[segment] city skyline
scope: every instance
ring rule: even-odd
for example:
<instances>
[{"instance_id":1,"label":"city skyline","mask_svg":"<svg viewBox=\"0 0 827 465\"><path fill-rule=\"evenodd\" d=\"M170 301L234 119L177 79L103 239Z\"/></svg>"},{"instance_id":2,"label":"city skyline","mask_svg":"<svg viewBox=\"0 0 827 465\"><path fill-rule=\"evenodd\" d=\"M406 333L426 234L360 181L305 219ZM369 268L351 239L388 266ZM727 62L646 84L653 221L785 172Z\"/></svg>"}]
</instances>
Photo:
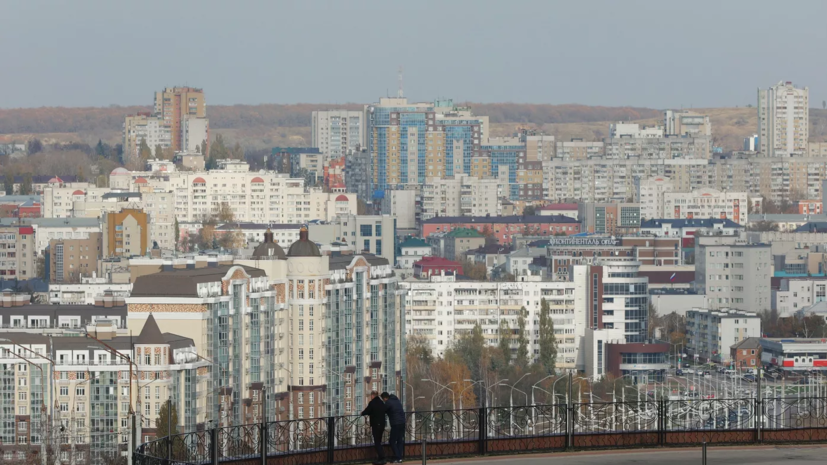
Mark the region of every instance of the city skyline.
<instances>
[{"instance_id":1,"label":"city skyline","mask_svg":"<svg viewBox=\"0 0 827 465\"><path fill-rule=\"evenodd\" d=\"M19 72L8 73L0 98L0 108L127 105L144 102L150 97L145 90L172 84L210 88L210 105L302 102L317 103L371 102L384 95L397 95L399 67L404 67L405 95L415 102L447 97L456 101L565 103L662 108L693 108L755 105L755 90L782 79L811 87L815 107L827 97L827 90L818 85L825 68L817 62L818 46L827 34L818 24L827 6L818 2L802 2L782 11L769 2L707 2L685 6L652 2L575 4L529 2L502 10L422 2L414 6L393 6L365 1L359 7L293 3L251 6L239 12L234 6L207 3L164 5L165 16L152 13L158 8L127 6L114 10L104 3L92 1L69 6L43 4L35 1L7 5L4 16L11 19L0 33L0 41L13 44L6 58ZM363 39L340 42L353 27L363 32ZM33 35L27 25L37 16L41 32ZM93 28L67 28L78 21L97 25ZM756 66L771 56L774 66ZM176 32L164 33L145 35L147 29ZM778 32L772 35L756 33L770 29ZM120 72L137 67L145 72Z\"/></svg>"}]
</instances>

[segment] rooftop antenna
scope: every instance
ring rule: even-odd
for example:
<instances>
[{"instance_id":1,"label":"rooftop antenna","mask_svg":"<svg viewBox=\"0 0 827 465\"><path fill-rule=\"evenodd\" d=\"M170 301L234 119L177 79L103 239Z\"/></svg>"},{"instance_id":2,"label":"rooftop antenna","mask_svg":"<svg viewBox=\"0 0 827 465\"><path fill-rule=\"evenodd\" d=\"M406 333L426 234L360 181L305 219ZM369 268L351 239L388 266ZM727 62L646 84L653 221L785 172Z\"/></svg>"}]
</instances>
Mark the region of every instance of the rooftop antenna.
<instances>
[{"instance_id":1,"label":"rooftop antenna","mask_svg":"<svg viewBox=\"0 0 827 465\"><path fill-rule=\"evenodd\" d=\"M403 98L403 68L400 64L398 72L398 87L397 98Z\"/></svg>"}]
</instances>

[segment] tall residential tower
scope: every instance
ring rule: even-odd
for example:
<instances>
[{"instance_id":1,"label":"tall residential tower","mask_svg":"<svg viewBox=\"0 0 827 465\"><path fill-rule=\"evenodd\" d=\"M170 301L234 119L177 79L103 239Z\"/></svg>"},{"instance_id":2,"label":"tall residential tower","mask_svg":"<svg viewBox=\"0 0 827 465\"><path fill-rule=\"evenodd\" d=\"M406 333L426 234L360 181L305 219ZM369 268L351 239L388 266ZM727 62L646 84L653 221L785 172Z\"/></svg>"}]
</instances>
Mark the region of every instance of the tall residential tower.
<instances>
[{"instance_id":1,"label":"tall residential tower","mask_svg":"<svg viewBox=\"0 0 827 465\"><path fill-rule=\"evenodd\" d=\"M760 151L764 156L777 157L788 157L794 155L804 155L807 150L809 123L808 111L809 107L809 92L807 87L802 88L796 87L789 81L782 81L768 89L758 89L758 131L760 143Z\"/></svg>"}]
</instances>

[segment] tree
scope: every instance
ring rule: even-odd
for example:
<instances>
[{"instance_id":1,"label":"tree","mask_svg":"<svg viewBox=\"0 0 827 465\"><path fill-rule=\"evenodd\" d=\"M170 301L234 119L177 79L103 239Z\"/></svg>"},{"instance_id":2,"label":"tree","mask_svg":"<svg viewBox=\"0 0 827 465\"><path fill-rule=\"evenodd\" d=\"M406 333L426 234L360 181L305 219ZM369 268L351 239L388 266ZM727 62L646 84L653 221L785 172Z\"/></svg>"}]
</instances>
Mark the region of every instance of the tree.
<instances>
[{"instance_id":1,"label":"tree","mask_svg":"<svg viewBox=\"0 0 827 465\"><path fill-rule=\"evenodd\" d=\"M518 318L518 326L519 330L518 337L518 347L515 362L518 367L525 369L529 363L528 356L529 358L528 347L528 337L526 333L526 316L529 314L524 306L520 310L520 314Z\"/></svg>"},{"instance_id":2,"label":"tree","mask_svg":"<svg viewBox=\"0 0 827 465\"><path fill-rule=\"evenodd\" d=\"M230 152L230 158L236 160L243 160L244 158L244 152L242 148L238 142L236 142Z\"/></svg>"},{"instance_id":3,"label":"tree","mask_svg":"<svg viewBox=\"0 0 827 465\"><path fill-rule=\"evenodd\" d=\"M207 141L205 140L203 140L199 148L199 152L205 156L203 157L207 157L208 155L208 148Z\"/></svg>"},{"instance_id":4,"label":"tree","mask_svg":"<svg viewBox=\"0 0 827 465\"><path fill-rule=\"evenodd\" d=\"M523 216L532 216L536 215L536 209L534 205L528 205L523 208Z\"/></svg>"},{"instance_id":5,"label":"tree","mask_svg":"<svg viewBox=\"0 0 827 465\"><path fill-rule=\"evenodd\" d=\"M27 142L27 155L33 155L42 151L43 149L43 145L41 141L37 138L33 138Z\"/></svg>"},{"instance_id":6,"label":"tree","mask_svg":"<svg viewBox=\"0 0 827 465\"><path fill-rule=\"evenodd\" d=\"M95 147L95 152L98 156L103 158L107 158L107 154L101 139L99 139L99 140Z\"/></svg>"},{"instance_id":7,"label":"tree","mask_svg":"<svg viewBox=\"0 0 827 465\"><path fill-rule=\"evenodd\" d=\"M24 173L22 182L20 186L20 195L31 195L33 192L33 188L32 173Z\"/></svg>"},{"instance_id":8,"label":"tree","mask_svg":"<svg viewBox=\"0 0 827 465\"><path fill-rule=\"evenodd\" d=\"M142 138L139 148L139 155L141 160L144 161L148 160L152 155L151 150L147 143L145 138Z\"/></svg>"},{"instance_id":9,"label":"tree","mask_svg":"<svg viewBox=\"0 0 827 465\"><path fill-rule=\"evenodd\" d=\"M82 166L80 166L78 167L77 178L77 182L86 182L86 177Z\"/></svg>"},{"instance_id":10,"label":"tree","mask_svg":"<svg viewBox=\"0 0 827 465\"><path fill-rule=\"evenodd\" d=\"M553 320L549 314L549 306L546 300L542 298L541 305L541 312L539 320L539 363L545 373L550 375L555 373L557 353L558 352Z\"/></svg>"},{"instance_id":11,"label":"tree","mask_svg":"<svg viewBox=\"0 0 827 465\"><path fill-rule=\"evenodd\" d=\"M479 379L486 368L486 355L485 338L483 334L481 326L477 323L469 334L462 335L446 353L445 358L461 360L469 369L471 373L471 379Z\"/></svg>"},{"instance_id":12,"label":"tree","mask_svg":"<svg viewBox=\"0 0 827 465\"><path fill-rule=\"evenodd\" d=\"M174 222L174 234L175 246L175 250L178 251L179 247L178 248L178 243L180 239L180 228L179 223L177 219L177 217L175 217Z\"/></svg>"},{"instance_id":13,"label":"tree","mask_svg":"<svg viewBox=\"0 0 827 465\"><path fill-rule=\"evenodd\" d=\"M778 231L779 227L777 223L770 221L763 220L748 224L748 229L752 231L758 231L765 232L774 231Z\"/></svg>"},{"instance_id":14,"label":"tree","mask_svg":"<svg viewBox=\"0 0 827 465\"><path fill-rule=\"evenodd\" d=\"M501 317L499 322L499 326L498 330L499 336L498 349L503 359L504 365L509 364L512 358L512 353L510 345L511 343L511 330L506 319Z\"/></svg>"},{"instance_id":15,"label":"tree","mask_svg":"<svg viewBox=\"0 0 827 465\"><path fill-rule=\"evenodd\" d=\"M11 171L7 170L5 174L4 181L4 189L6 195L14 195L14 175Z\"/></svg>"},{"instance_id":16,"label":"tree","mask_svg":"<svg viewBox=\"0 0 827 465\"><path fill-rule=\"evenodd\" d=\"M108 178L105 174L101 174L96 177L96 187L109 187L109 182Z\"/></svg>"},{"instance_id":17,"label":"tree","mask_svg":"<svg viewBox=\"0 0 827 465\"><path fill-rule=\"evenodd\" d=\"M219 206L216 216L217 221L220 223L229 223L234 221L234 214L233 210L227 202L222 202Z\"/></svg>"},{"instance_id":18,"label":"tree","mask_svg":"<svg viewBox=\"0 0 827 465\"><path fill-rule=\"evenodd\" d=\"M229 153L224 142L223 136L221 134L217 134L212 144L209 148L209 153L210 157L216 160L228 158Z\"/></svg>"},{"instance_id":19,"label":"tree","mask_svg":"<svg viewBox=\"0 0 827 465\"><path fill-rule=\"evenodd\" d=\"M429 365L434 362L434 359L430 344L424 336L416 335L412 335L407 337L406 349L407 355L415 358Z\"/></svg>"},{"instance_id":20,"label":"tree","mask_svg":"<svg viewBox=\"0 0 827 465\"><path fill-rule=\"evenodd\" d=\"M154 157L157 159L163 159L164 154L164 150L160 144L156 144L156 145L154 149Z\"/></svg>"},{"instance_id":21,"label":"tree","mask_svg":"<svg viewBox=\"0 0 827 465\"><path fill-rule=\"evenodd\" d=\"M177 434L178 416L176 407L168 402L165 402L161 404L158 416L155 421L156 433L156 438L161 438ZM171 430L169 427L171 423Z\"/></svg>"},{"instance_id":22,"label":"tree","mask_svg":"<svg viewBox=\"0 0 827 465\"><path fill-rule=\"evenodd\" d=\"M471 261L467 259L461 262L464 275L471 279L481 281L486 279L487 272L487 268L484 263L479 263Z\"/></svg>"}]
</instances>

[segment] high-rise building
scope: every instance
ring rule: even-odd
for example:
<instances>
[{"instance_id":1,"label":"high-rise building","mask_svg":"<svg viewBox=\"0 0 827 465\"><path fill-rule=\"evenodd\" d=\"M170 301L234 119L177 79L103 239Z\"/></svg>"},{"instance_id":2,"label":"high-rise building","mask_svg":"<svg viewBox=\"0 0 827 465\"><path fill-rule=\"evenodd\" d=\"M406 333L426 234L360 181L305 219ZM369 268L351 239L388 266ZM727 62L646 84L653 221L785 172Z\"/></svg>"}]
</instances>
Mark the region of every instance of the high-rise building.
<instances>
[{"instance_id":1,"label":"high-rise building","mask_svg":"<svg viewBox=\"0 0 827 465\"><path fill-rule=\"evenodd\" d=\"M119 212L108 212L102 219L102 229L104 236L102 243L103 257L122 256L128 257L144 255L149 247L148 241L149 233L148 215L141 209L124 208Z\"/></svg>"},{"instance_id":2,"label":"high-rise building","mask_svg":"<svg viewBox=\"0 0 827 465\"><path fill-rule=\"evenodd\" d=\"M11 280L15 279L26 280L37 276L35 241L35 231L31 225L10 225L0 227L0 279Z\"/></svg>"},{"instance_id":3,"label":"high-rise building","mask_svg":"<svg viewBox=\"0 0 827 465\"><path fill-rule=\"evenodd\" d=\"M664 129L666 135L691 136L704 136L711 137L712 133L710 120L708 116L686 110L666 110L664 113Z\"/></svg>"},{"instance_id":4,"label":"high-rise building","mask_svg":"<svg viewBox=\"0 0 827 465\"><path fill-rule=\"evenodd\" d=\"M760 152L765 156L776 157L803 156L807 151L809 124L809 92L807 87L802 88L796 87L789 81L782 81L767 89L758 89L758 131L760 146Z\"/></svg>"},{"instance_id":5,"label":"high-rise building","mask_svg":"<svg viewBox=\"0 0 827 465\"><path fill-rule=\"evenodd\" d=\"M311 112L311 146L319 149L321 153L331 157L340 157L345 155L351 150L356 150L360 147L364 147L364 112L356 110L322 110Z\"/></svg>"},{"instance_id":6,"label":"high-rise building","mask_svg":"<svg viewBox=\"0 0 827 465\"><path fill-rule=\"evenodd\" d=\"M97 272L97 264L101 256L101 232L90 233L87 238L71 239L54 239L50 241L50 249L49 258L50 262L49 271L51 283L81 283L81 278L90 277Z\"/></svg>"},{"instance_id":7,"label":"high-rise building","mask_svg":"<svg viewBox=\"0 0 827 465\"><path fill-rule=\"evenodd\" d=\"M170 128L172 139L171 145L176 152L183 150L184 146L185 119L189 117L206 118L206 104L203 90L189 87L171 87L155 93L154 113Z\"/></svg>"},{"instance_id":8,"label":"high-rise building","mask_svg":"<svg viewBox=\"0 0 827 465\"><path fill-rule=\"evenodd\" d=\"M209 126L209 121L207 118L188 115L183 118L181 142L181 151L188 153L208 153L210 141ZM202 150L202 145L206 142L207 146L206 150Z\"/></svg>"},{"instance_id":9,"label":"high-rise building","mask_svg":"<svg viewBox=\"0 0 827 465\"><path fill-rule=\"evenodd\" d=\"M159 146L164 149L174 146L174 138L169 125L161 116L153 116L147 113L140 113L133 116L126 116L123 127L123 135L124 163L134 165L140 162L140 149L143 141L145 141L153 156L157 146Z\"/></svg>"},{"instance_id":10,"label":"high-rise building","mask_svg":"<svg viewBox=\"0 0 827 465\"><path fill-rule=\"evenodd\" d=\"M770 245L749 243L738 236L708 235L696 238L695 269L695 285L698 292L706 295L709 309L730 308L759 312L771 309L770 288L770 280L772 276L772 257Z\"/></svg>"}]
</instances>

